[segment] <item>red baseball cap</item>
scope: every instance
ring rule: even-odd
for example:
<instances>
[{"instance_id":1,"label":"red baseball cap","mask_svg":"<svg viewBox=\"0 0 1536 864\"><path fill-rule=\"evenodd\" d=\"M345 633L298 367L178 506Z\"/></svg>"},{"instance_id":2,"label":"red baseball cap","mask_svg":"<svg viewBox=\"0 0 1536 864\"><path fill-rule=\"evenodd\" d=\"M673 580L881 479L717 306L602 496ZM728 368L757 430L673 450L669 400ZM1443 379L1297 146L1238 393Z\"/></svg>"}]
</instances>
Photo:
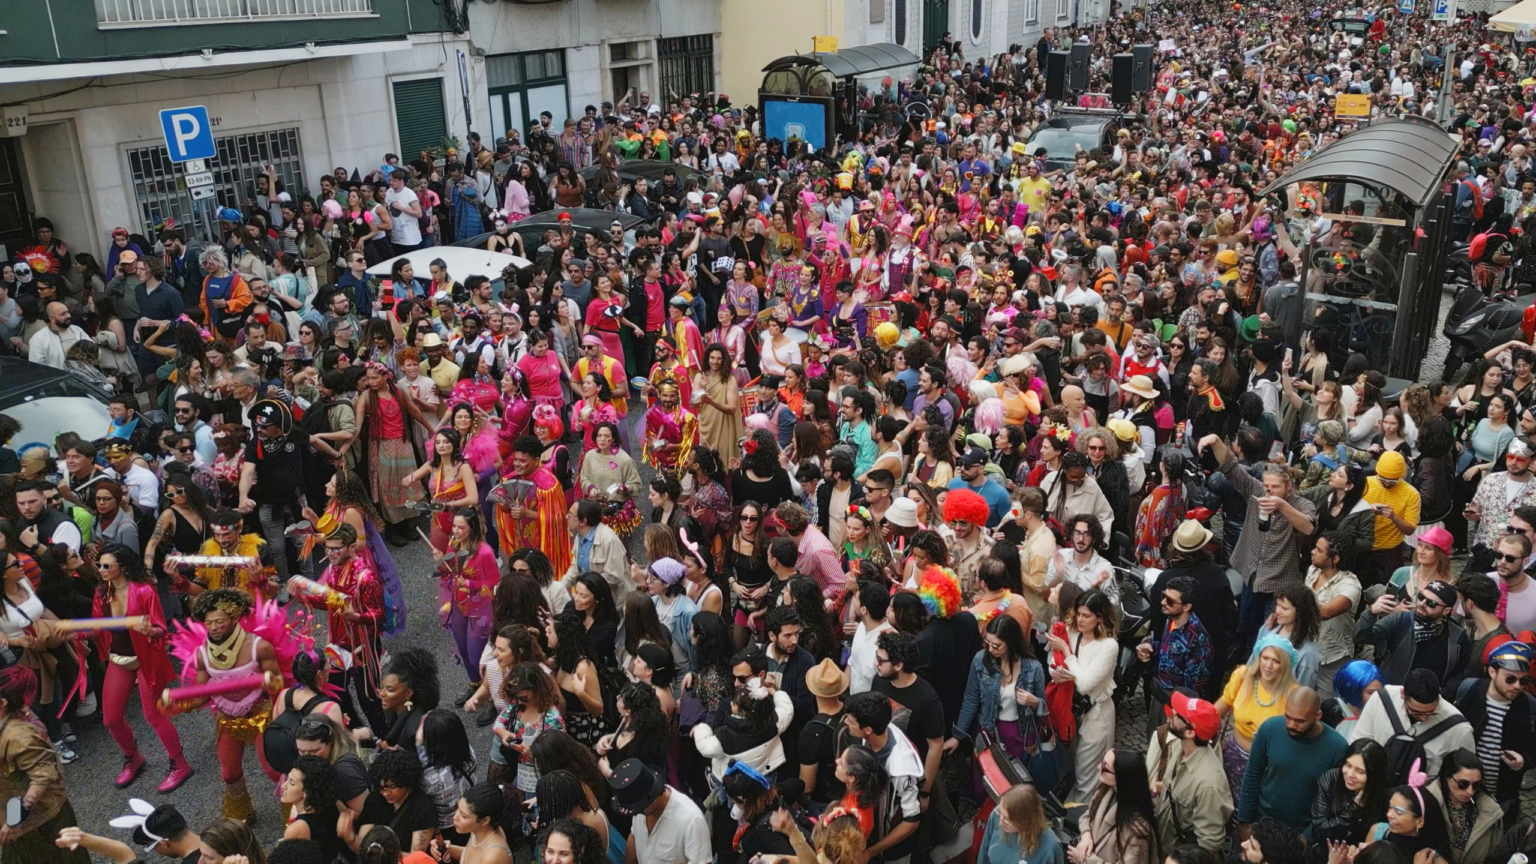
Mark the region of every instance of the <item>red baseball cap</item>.
<instances>
[{"instance_id":1,"label":"red baseball cap","mask_svg":"<svg viewBox=\"0 0 1536 864\"><path fill-rule=\"evenodd\" d=\"M1169 715L1176 714L1185 720L1193 729L1198 739L1202 741L1213 741L1220 733L1222 720L1213 704L1197 697L1174 691L1171 695L1169 708L1165 709Z\"/></svg>"}]
</instances>

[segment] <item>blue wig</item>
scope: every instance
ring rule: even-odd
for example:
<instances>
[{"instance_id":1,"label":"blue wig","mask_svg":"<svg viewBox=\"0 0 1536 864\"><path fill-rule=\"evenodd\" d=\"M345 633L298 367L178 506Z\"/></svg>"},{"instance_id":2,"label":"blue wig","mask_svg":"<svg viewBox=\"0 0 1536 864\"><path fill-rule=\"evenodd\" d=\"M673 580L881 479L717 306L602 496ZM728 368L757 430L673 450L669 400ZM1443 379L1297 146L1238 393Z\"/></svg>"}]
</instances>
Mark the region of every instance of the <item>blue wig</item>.
<instances>
[{"instance_id":1,"label":"blue wig","mask_svg":"<svg viewBox=\"0 0 1536 864\"><path fill-rule=\"evenodd\" d=\"M1363 708L1364 697L1363 692L1370 684L1381 680L1380 672L1376 665L1366 660L1353 660L1342 667L1335 675L1333 682L1333 688L1336 695L1349 705L1357 709Z\"/></svg>"}]
</instances>

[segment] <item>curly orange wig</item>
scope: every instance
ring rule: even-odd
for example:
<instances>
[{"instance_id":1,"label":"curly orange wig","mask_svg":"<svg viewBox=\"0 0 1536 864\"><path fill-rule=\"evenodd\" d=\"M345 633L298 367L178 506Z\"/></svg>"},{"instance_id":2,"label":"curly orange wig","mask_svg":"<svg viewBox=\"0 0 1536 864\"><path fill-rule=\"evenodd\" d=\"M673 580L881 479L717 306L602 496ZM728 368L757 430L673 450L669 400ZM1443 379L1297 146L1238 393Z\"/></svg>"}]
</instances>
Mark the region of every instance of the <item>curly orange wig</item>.
<instances>
[{"instance_id":1,"label":"curly orange wig","mask_svg":"<svg viewBox=\"0 0 1536 864\"><path fill-rule=\"evenodd\" d=\"M979 526L985 526L989 517L989 508L984 498L977 493L968 489L955 489L947 492L943 506L943 517L946 522L963 521Z\"/></svg>"}]
</instances>

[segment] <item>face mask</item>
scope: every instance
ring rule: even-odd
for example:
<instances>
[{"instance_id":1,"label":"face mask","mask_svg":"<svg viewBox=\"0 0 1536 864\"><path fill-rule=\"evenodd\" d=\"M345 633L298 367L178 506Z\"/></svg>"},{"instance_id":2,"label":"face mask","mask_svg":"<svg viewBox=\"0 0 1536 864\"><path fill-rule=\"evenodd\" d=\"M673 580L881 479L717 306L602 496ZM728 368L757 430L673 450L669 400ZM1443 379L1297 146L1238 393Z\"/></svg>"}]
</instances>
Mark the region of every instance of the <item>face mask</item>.
<instances>
[{"instance_id":1,"label":"face mask","mask_svg":"<svg viewBox=\"0 0 1536 864\"><path fill-rule=\"evenodd\" d=\"M733 804L730 811L731 818L738 821L742 820L743 814L743 810L739 804Z\"/></svg>"}]
</instances>

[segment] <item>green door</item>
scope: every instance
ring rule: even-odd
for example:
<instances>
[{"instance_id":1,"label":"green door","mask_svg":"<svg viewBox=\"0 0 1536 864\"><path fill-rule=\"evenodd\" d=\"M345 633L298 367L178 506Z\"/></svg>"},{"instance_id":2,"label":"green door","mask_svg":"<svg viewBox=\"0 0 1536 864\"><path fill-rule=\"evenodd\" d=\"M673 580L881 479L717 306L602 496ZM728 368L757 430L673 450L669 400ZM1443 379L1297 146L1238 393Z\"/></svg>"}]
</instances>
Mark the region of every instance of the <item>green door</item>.
<instances>
[{"instance_id":1,"label":"green door","mask_svg":"<svg viewBox=\"0 0 1536 864\"><path fill-rule=\"evenodd\" d=\"M442 78L393 82L393 91L402 163L415 159L421 151L435 149L447 135L444 106Z\"/></svg>"},{"instance_id":2,"label":"green door","mask_svg":"<svg viewBox=\"0 0 1536 864\"><path fill-rule=\"evenodd\" d=\"M940 42L945 33L949 32L949 0L923 0L923 52L925 56L935 48Z\"/></svg>"}]
</instances>

